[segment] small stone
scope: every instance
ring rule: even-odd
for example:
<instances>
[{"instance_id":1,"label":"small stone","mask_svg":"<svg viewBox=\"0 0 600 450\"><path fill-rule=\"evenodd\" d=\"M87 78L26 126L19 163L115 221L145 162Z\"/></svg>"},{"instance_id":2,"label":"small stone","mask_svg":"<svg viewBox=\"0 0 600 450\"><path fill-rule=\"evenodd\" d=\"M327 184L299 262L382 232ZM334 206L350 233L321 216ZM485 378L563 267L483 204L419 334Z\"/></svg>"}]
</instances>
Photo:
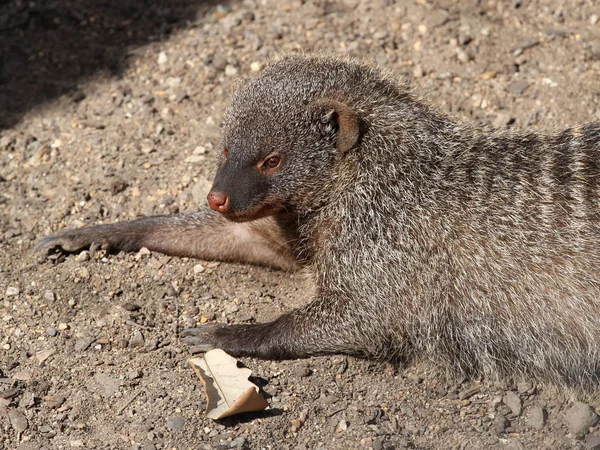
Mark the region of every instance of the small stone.
<instances>
[{"instance_id":1,"label":"small stone","mask_svg":"<svg viewBox=\"0 0 600 450\"><path fill-rule=\"evenodd\" d=\"M470 55L466 52L462 50L461 50L457 52L457 57L460 62L465 64L469 62L471 59Z\"/></svg>"},{"instance_id":2,"label":"small stone","mask_svg":"<svg viewBox=\"0 0 600 450\"><path fill-rule=\"evenodd\" d=\"M17 433L21 433L28 428L28 422L26 416L22 413L16 409L10 408L7 412L10 423Z\"/></svg>"},{"instance_id":3,"label":"small stone","mask_svg":"<svg viewBox=\"0 0 600 450\"><path fill-rule=\"evenodd\" d=\"M241 436L240 436L230 442L230 448L236 448L240 449L244 448L246 444L246 440L245 437Z\"/></svg>"},{"instance_id":4,"label":"small stone","mask_svg":"<svg viewBox=\"0 0 600 450\"><path fill-rule=\"evenodd\" d=\"M521 94L528 88L529 84L527 81L521 80L523 81L516 81L509 84L508 89L509 92L515 95L519 95Z\"/></svg>"},{"instance_id":5,"label":"small stone","mask_svg":"<svg viewBox=\"0 0 600 450\"><path fill-rule=\"evenodd\" d=\"M517 417L521 415L522 411L522 402L518 394L512 391L508 391L503 398L503 403L510 408L513 415Z\"/></svg>"},{"instance_id":6,"label":"small stone","mask_svg":"<svg viewBox=\"0 0 600 450\"><path fill-rule=\"evenodd\" d=\"M35 404L35 397L33 393L34 392L25 392L21 398L19 402L19 407L23 409L28 409L34 406Z\"/></svg>"},{"instance_id":7,"label":"small stone","mask_svg":"<svg viewBox=\"0 0 600 450\"><path fill-rule=\"evenodd\" d=\"M137 311L141 309L141 306L137 304L131 302L127 302L122 305L122 307L127 311L132 312Z\"/></svg>"},{"instance_id":8,"label":"small stone","mask_svg":"<svg viewBox=\"0 0 600 450\"><path fill-rule=\"evenodd\" d=\"M19 295L20 291L19 288L15 287L7 287L6 292L6 296L8 297L15 296Z\"/></svg>"},{"instance_id":9,"label":"small stone","mask_svg":"<svg viewBox=\"0 0 600 450\"><path fill-rule=\"evenodd\" d=\"M63 331L67 330L69 327L70 326L66 323L59 323L58 328L58 330Z\"/></svg>"},{"instance_id":10,"label":"small stone","mask_svg":"<svg viewBox=\"0 0 600 450\"><path fill-rule=\"evenodd\" d=\"M573 406L568 409L565 414L565 421L570 432L577 437L580 437L584 435L588 432L589 428L595 426L598 422L598 417L591 406L582 402L576 402Z\"/></svg>"},{"instance_id":11,"label":"small stone","mask_svg":"<svg viewBox=\"0 0 600 450\"><path fill-rule=\"evenodd\" d=\"M526 421L528 425L535 429L540 430L544 427L547 419L547 413L545 409L539 406L535 406L528 410L526 417Z\"/></svg>"},{"instance_id":12,"label":"small stone","mask_svg":"<svg viewBox=\"0 0 600 450\"><path fill-rule=\"evenodd\" d=\"M600 434L596 433L591 434L587 435L584 441L584 447L588 450L600 450Z\"/></svg>"},{"instance_id":13,"label":"small stone","mask_svg":"<svg viewBox=\"0 0 600 450\"><path fill-rule=\"evenodd\" d=\"M163 51L161 51L158 56L157 61L157 62L159 65L163 65L167 63L168 62L168 58L165 52Z\"/></svg>"},{"instance_id":14,"label":"small stone","mask_svg":"<svg viewBox=\"0 0 600 450\"><path fill-rule=\"evenodd\" d=\"M300 377L300 378L307 377L311 375L311 371L307 364L301 364L299 367L295 368L293 372L295 376Z\"/></svg>"},{"instance_id":15,"label":"small stone","mask_svg":"<svg viewBox=\"0 0 600 450\"><path fill-rule=\"evenodd\" d=\"M90 258L89 251L85 250L81 252L75 257L75 260L78 262L84 262L89 260ZM111 184L111 190L113 190L113 186Z\"/></svg>"},{"instance_id":16,"label":"small stone","mask_svg":"<svg viewBox=\"0 0 600 450\"><path fill-rule=\"evenodd\" d=\"M375 439L372 446L373 450L382 450L384 449L383 442L379 439Z\"/></svg>"},{"instance_id":17,"label":"small stone","mask_svg":"<svg viewBox=\"0 0 600 450\"><path fill-rule=\"evenodd\" d=\"M345 420L341 420L338 425L336 429L336 431L340 433L346 431L348 427L348 422Z\"/></svg>"},{"instance_id":18,"label":"small stone","mask_svg":"<svg viewBox=\"0 0 600 450\"><path fill-rule=\"evenodd\" d=\"M92 336L88 335L84 335L82 336L76 340L74 347L75 351L80 352L82 352L88 349L91 345L91 344L95 342L96 338Z\"/></svg>"},{"instance_id":19,"label":"small stone","mask_svg":"<svg viewBox=\"0 0 600 450\"><path fill-rule=\"evenodd\" d=\"M416 65L413 69L413 77L415 78L419 78L423 77L425 73L424 72L423 67L420 65Z\"/></svg>"},{"instance_id":20,"label":"small stone","mask_svg":"<svg viewBox=\"0 0 600 450\"><path fill-rule=\"evenodd\" d=\"M142 371L140 369L136 369L129 371L126 376L128 378L126 379L132 380L137 379L142 377Z\"/></svg>"},{"instance_id":21,"label":"small stone","mask_svg":"<svg viewBox=\"0 0 600 450\"><path fill-rule=\"evenodd\" d=\"M205 159L206 158L202 155L191 155L187 157L186 157L184 161L187 163L199 163L204 161Z\"/></svg>"},{"instance_id":22,"label":"small stone","mask_svg":"<svg viewBox=\"0 0 600 450\"><path fill-rule=\"evenodd\" d=\"M498 436L504 433L506 429L510 426L510 422L504 416L498 415L494 420L492 426L492 431Z\"/></svg>"},{"instance_id":23,"label":"small stone","mask_svg":"<svg viewBox=\"0 0 600 450\"><path fill-rule=\"evenodd\" d=\"M108 398L114 395L119 389L120 385L119 381L105 374L101 373L96 373L94 376L94 380L100 385L104 398Z\"/></svg>"},{"instance_id":24,"label":"small stone","mask_svg":"<svg viewBox=\"0 0 600 450\"><path fill-rule=\"evenodd\" d=\"M53 327L48 327L46 330L46 335L50 337L55 337L58 333L57 329Z\"/></svg>"},{"instance_id":25,"label":"small stone","mask_svg":"<svg viewBox=\"0 0 600 450\"><path fill-rule=\"evenodd\" d=\"M58 395L49 395L44 397L44 400L45 404L48 408L55 409L59 407L64 403L66 399L64 396Z\"/></svg>"},{"instance_id":26,"label":"small stone","mask_svg":"<svg viewBox=\"0 0 600 450\"><path fill-rule=\"evenodd\" d=\"M200 264L196 264L195 266L194 264L193 271L195 275L196 273L196 275L205 271L205 270L204 266Z\"/></svg>"},{"instance_id":27,"label":"small stone","mask_svg":"<svg viewBox=\"0 0 600 450\"><path fill-rule=\"evenodd\" d=\"M228 76L234 76L238 74L238 68L232 65L228 64L225 68L225 75Z\"/></svg>"},{"instance_id":28,"label":"small stone","mask_svg":"<svg viewBox=\"0 0 600 450\"><path fill-rule=\"evenodd\" d=\"M520 394L531 394L534 392L535 388L533 381L529 380L525 381L522 381L517 383L517 392Z\"/></svg>"},{"instance_id":29,"label":"small stone","mask_svg":"<svg viewBox=\"0 0 600 450\"><path fill-rule=\"evenodd\" d=\"M166 427L171 430L182 430L185 426L185 419L179 416L175 416L173 417L172 417L167 420Z\"/></svg>"},{"instance_id":30,"label":"small stone","mask_svg":"<svg viewBox=\"0 0 600 450\"><path fill-rule=\"evenodd\" d=\"M590 24L592 25L596 25L600 19L600 17L596 14L592 14L589 19Z\"/></svg>"},{"instance_id":31,"label":"small stone","mask_svg":"<svg viewBox=\"0 0 600 450\"><path fill-rule=\"evenodd\" d=\"M212 64L215 69L219 70L223 70L225 69L227 65L227 61L225 57L220 54L215 54L212 60Z\"/></svg>"},{"instance_id":32,"label":"small stone","mask_svg":"<svg viewBox=\"0 0 600 450\"><path fill-rule=\"evenodd\" d=\"M255 62L257 61L250 63L250 70L253 72L259 72L262 68L262 64L259 62Z\"/></svg>"},{"instance_id":33,"label":"small stone","mask_svg":"<svg viewBox=\"0 0 600 450\"><path fill-rule=\"evenodd\" d=\"M458 396L460 400L465 400L478 393L481 391L481 387L476 385L463 390L459 392Z\"/></svg>"},{"instance_id":34,"label":"small stone","mask_svg":"<svg viewBox=\"0 0 600 450\"><path fill-rule=\"evenodd\" d=\"M39 363L41 363L56 353L56 349L52 348L48 349L37 352L35 356Z\"/></svg>"},{"instance_id":35,"label":"small stone","mask_svg":"<svg viewBox=\"0 0 600 450\"><path fill-rule=\"evenodd\" d=\"M491 124L496 128L503 128L509 125L513 120L509 114L504 112L500 112Z\"/></svg>"},{"instance_id":36,"label":"small stone","mask_svg":"<svg viewBox=\"0 0 600 450\"><path fill-rule=\"evenodd\" d=\"M0 392L0 398L5 399L10 399L15 396L20 392L18 388L14 387L13 387Z\"/></svg>"},{"instance_id":37,"label":"small stone","mask_svg":"<svg viewBox=\"0 0 600 450\"><path fill-rule=\"evenodd\" d=\"M132 337L129 342L129 346L132 347L143 347L145 343L144 338L142 334L138 329L137 331L135 331Z\"/></svg>"},{"instance_id":38,"label":"small stone","mask_svg":"<svg viewBox=\"0 0 600 450\"><path fill-rule=\"evenodd\" d=\"M51 291L46 291L43 296L44 300L48 301L49 302L53 302L57 299L56 298L55 294Z\"/></svg>"},{"instance_id":39,"label":"small stone","mask_svg":"<svg viewBox=\"0 0 600 450\"><path fill-rule=\"evenodd\" d=\"M239 307L237 304L233 303L227 303L224 309L226 314L232 314L238 312L240 308Z\"/></svg>"}]
</instances>

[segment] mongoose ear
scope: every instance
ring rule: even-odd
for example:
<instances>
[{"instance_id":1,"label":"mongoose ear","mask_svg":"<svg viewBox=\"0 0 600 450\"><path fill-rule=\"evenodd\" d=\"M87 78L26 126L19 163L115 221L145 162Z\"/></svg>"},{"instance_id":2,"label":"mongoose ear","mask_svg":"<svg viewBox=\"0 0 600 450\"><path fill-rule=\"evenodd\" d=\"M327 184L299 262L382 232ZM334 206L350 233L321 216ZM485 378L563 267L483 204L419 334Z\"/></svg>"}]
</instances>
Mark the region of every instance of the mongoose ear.
<instances>
[{"instance_id":1,"label":"mongoose ear","mask_svg":"<svg viewBox=\"0 0 600 450\"><path fill-rule=\"evenodd\" d=\"M346 153L355 146L358 141L360 136L359 121L358 115L347 105L336 100L328 99L320 99L311 103L311 110L320 112L320 119L323 123L330 124L337 129L337 140L336 145L338 150L342 153Z\"/></svg>"}]
</instances>

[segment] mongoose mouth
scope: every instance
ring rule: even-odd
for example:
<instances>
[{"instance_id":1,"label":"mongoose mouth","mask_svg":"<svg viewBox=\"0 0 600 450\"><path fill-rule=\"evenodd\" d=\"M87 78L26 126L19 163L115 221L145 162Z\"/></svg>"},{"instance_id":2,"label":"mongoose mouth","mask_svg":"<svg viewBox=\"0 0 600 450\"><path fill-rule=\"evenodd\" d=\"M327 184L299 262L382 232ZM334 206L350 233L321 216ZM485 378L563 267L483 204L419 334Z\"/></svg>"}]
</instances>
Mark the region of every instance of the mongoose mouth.
<instances>
[{"instance_id":1,"label":"mongoose mouth","mask_svg":"<svg viewBox=\"0 0 600 450\"><path fill-rule=\"evenodd\" d=\"M229 211L220 213L227 219L236 222L247 222L278 214L284 209L281 205L272 204L266 203L262 203L257 207L252 209L240 211Z\"/></svg>"}]
</instances>

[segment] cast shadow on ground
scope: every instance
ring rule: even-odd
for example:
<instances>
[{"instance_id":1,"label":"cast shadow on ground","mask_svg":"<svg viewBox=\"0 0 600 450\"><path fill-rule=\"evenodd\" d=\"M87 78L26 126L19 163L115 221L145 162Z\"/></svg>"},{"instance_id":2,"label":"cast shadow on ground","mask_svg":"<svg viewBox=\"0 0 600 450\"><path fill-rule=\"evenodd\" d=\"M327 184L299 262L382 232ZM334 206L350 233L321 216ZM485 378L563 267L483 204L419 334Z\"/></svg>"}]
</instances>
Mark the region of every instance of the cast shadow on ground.
<instances>
[{"instance_id":1,"label":"cast shadow on ground","mask_svg":"<svg viewBox=\"0 0 600 450\"><path fill-rule=\"evenodd\" d=\"M135 48L147 43L164 39L178 29L188 27L199 17L211 12L215 5L228 1L208 0L40 0L33 2L17 0L0 3L0 131L17 123L26 112L37 105L69 93L77 95L78 86L91 76L102 73L118 76L127 66L128 60Z\"/></svg>"}]
</instances>

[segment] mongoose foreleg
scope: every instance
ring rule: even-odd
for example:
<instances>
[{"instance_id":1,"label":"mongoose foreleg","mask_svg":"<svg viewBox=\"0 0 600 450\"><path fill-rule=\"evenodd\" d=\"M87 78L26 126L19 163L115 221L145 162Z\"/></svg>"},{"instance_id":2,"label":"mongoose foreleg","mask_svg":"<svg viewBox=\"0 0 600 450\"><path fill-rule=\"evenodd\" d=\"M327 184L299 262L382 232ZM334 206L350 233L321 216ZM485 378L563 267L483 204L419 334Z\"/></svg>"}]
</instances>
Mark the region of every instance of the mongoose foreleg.
<instances>
[{"instance_id":1,"label":"mongoose foreleg","mask_svg":"<svg viewBox=\"0 0 600 450\"><path fill-rule=\"evenodd\" d=\"M178 215L145 217L136 220L60 231L44 238L38 243L34 251L47 250L54 247L61 247L64 251L72 252L87 248L95 244L112 251L137 251L143 247L172 256L181 256L212 260L241 262L268 266L285 269L293 269L296 265L296 260L292 250L294 231L282 217L272 217L244 223L231 222L218 213L207 208L197 212Z\"/></svg>"}]
</instances>

